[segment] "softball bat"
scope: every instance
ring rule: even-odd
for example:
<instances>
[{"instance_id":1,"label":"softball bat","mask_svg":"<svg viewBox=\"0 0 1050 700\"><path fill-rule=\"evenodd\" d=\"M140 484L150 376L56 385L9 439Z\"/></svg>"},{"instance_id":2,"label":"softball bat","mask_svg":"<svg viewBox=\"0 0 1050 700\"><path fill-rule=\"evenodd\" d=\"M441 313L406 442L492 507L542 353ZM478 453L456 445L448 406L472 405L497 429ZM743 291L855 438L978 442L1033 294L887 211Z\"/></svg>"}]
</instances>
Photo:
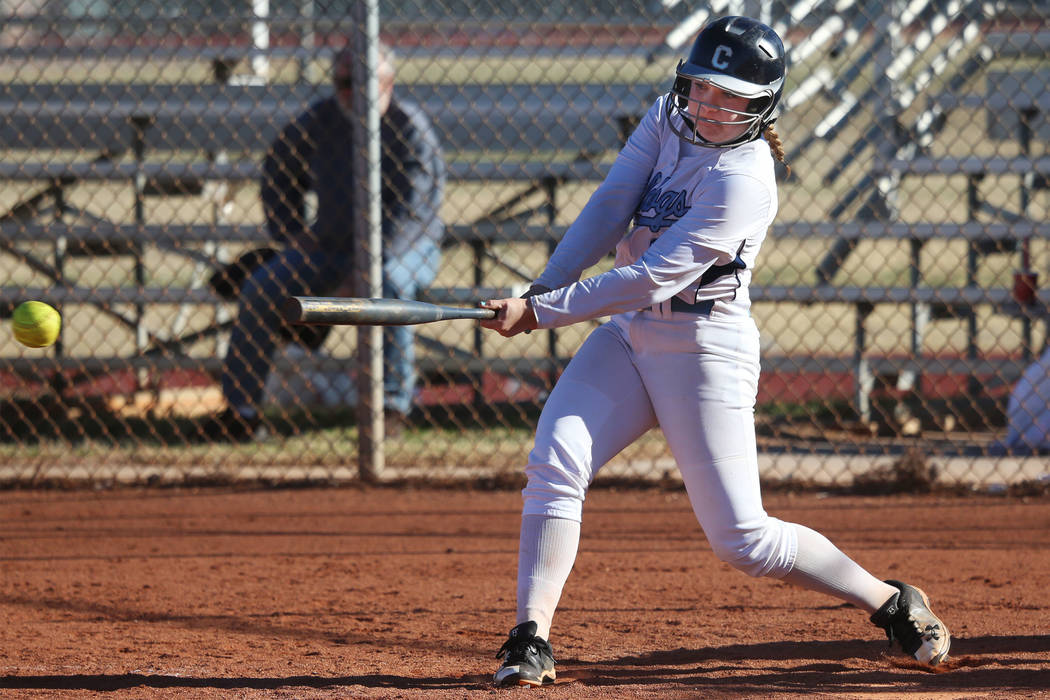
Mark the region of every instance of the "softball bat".
<instances>
[{"instance_id":1,"label":"softball bat","mask_svg":"<svg viewBox=\"0 0 1050 700\"><path fill-rule=\"evenodd\" d=\"M494 319L497 310L485 308L444 306L420 301L379 298L357 298L293 296L287 299L282 308L283 317L288 323L312 325L379 325L383 326L412 325L457 319Z\"/></svg>"}]
</instances>

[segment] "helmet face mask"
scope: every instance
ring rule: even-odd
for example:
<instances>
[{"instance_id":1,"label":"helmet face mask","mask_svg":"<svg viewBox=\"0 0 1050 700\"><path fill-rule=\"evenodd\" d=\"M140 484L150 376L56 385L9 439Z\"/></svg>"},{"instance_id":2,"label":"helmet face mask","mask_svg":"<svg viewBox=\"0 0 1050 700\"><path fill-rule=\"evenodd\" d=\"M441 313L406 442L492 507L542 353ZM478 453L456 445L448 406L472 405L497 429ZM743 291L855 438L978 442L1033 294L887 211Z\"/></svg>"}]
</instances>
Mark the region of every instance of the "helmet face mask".
<instances>
[{"instance_id":1,"label":"helmet face mask","mask_svg":"<svg viewBox=\"0 0 1050 700\"><path fill-rule=\"evenodd\" d=\"M712 22L697 37L687 60L680 61L672 88L667 98L667 109L671 127L681 139L697 145L711 147L730 147L757 139L775 119L774 112L781 96L786 72L785 55L782 42L773 30L760 22L746 17L725 17ZM699 100L695 96L720 94L713 87L725 94L714 104L711 97Z\"/></svg>"},{"instance_id":2,"label":"helmet face mask","mask_svg":"<svg viewBox=\"0 0 1050 700\"><path fill-rule=\"evenodd\" d=\"M672 90L674 108L681 118L681 125L672 123L672 127L681 138L693 144L715 147L726 147L753 140L763 124L762 120L773 97L772 93L756 96L739 94L708 81L691 79L679 76ZM705 95L721 95L717 97L697 98L693 96L698 93Z\"/></svg>"}]
</instances>

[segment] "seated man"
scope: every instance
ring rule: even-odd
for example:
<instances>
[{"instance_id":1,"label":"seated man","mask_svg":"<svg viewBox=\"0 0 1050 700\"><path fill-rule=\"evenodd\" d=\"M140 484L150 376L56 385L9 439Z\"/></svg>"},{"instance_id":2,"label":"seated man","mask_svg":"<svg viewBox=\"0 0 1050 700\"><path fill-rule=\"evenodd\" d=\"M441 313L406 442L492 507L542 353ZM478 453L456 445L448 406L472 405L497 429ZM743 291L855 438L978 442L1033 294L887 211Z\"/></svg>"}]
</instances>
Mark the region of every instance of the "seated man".
<instances>
[{"instance_id":1,"label":"seated man","mask_svg":"<svg viewBox=\"0 0 1050 700\"><path fill-rule=\"evenodd\" d=\"M348 285L354 265L353 214L353 159L361 155L361 148L351 142L353 52L344 49L333 61L334 96L316 102L284 129L273 144L265 160L260 193L270 234L285 247L253 269L239 290L239 310L222 372L222 388L229 408L204 423L204 437L239 441L251 439L260 419L260 405L281 325L280 307L287 297L297 295L331 295ZM383 293L387 297L411 299L436 276L444 227L438 216L445 183L445 166L435 131L419 106L393 99L394 57L390 48L380 45L378 73L382 155L381 165ZM413 328L405 326L386 329L383 338L385 407L389 434L399 431L411 407L415 384ZM304 195L311 190L317 195L316 223L308 227Z\"/></svg>"}]
</instances>

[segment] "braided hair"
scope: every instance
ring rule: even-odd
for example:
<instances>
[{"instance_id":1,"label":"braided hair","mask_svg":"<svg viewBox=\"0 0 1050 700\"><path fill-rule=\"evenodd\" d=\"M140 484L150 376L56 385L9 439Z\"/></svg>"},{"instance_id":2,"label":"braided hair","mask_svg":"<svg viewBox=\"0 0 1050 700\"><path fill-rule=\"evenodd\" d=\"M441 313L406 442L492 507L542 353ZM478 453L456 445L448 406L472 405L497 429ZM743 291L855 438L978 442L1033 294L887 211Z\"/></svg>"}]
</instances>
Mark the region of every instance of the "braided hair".
<instances>
[{"instance_id":1,"label":"braided hair","mask_svg":"<svg viewBox=\"0 0 1050 700\"><path fill-rule=\"evenodd\" d=\"M784 164L787 174L790 175L791 169L785 160L785 151L783 145L779 136L771 123L765 130L763 134L772 154L776 160Z\"/></svg>"}]
</instances>

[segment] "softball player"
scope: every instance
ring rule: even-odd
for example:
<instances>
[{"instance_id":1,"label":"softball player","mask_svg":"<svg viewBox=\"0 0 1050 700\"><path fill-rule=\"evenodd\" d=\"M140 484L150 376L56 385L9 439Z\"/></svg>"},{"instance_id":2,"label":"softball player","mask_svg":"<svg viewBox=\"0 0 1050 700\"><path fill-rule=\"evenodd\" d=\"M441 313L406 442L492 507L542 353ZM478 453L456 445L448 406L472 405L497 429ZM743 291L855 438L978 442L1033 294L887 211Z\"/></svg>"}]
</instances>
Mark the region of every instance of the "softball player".
<instances>
[{"instance_id":1,"label":"softball player","mask_svg":"<svg viewBox=\"0 0 1050 700\"><path fill-rule=\"evenodd\" d=\"M861 608L911 655L933 666L948 654L950 638L946 626L931 612L925 593L910 585L876 579L815 530L767 516L761 501L753 414L759 375L759 333L750 315L748 286L764 236L778 208L773 157L783 160L783 150L772 124L785 79L784 49L778 34L757 20L729 16L709 23L697 37L687 60L679 63L672 90L655 101L525 297L489 301L499 316L481 324L507 337L536 328L553 328L605 316L612 318L589 336L558 381L541 414L528 464L519 549L516 625L497 655L503 661L493 679L498 686L553 683L555 660L548 640L553 614L577 553L583 502L589 484L603 464L652 427L660 425L678 465L696 516L716 556L749 575L774 577L845 600ZM580 282L580 275L615 245L616 268Z\"/></svg>"}]
</instances>

